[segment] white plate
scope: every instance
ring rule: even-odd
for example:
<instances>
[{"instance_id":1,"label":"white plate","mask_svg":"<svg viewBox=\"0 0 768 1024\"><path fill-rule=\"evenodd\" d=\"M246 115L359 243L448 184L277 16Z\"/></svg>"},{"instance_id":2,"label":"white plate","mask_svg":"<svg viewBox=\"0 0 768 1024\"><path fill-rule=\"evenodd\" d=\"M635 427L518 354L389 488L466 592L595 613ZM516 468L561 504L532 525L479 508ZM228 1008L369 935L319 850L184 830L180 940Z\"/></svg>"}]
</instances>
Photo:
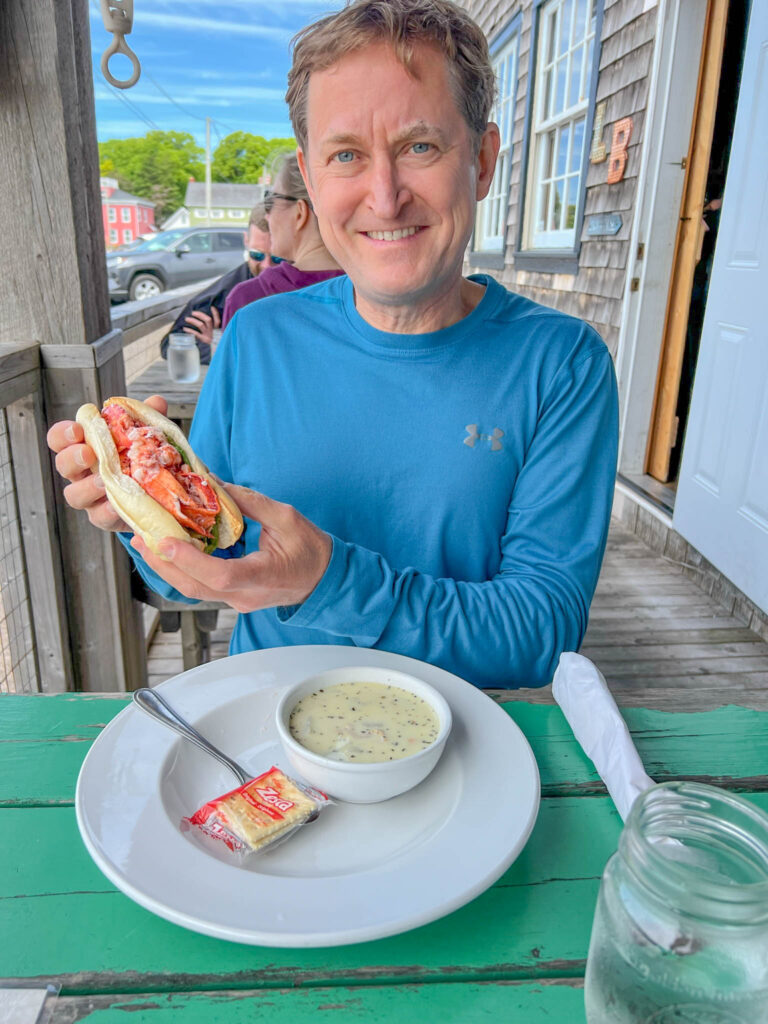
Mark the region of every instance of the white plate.
<instances>
[{"instance_id":1,"label":"white plate","mask_svg":"<svg viewBox=\"0 0 768 1024\"><path fill-rule=\"evenodd\" d=\"M301 646L246 653L195 668L158 686L170 703L212 742L256 774L284 761L273 720L280 689L326 669L357 664L397 669L421 677L442 693L451 706L455 722L443 756L431 775L412 791L382 803L363 805L336 803L278 847L251 858L242 866L217 855L179 827L180 819L236 783L226 768L133 706L124 709L99 735L82 765L76 792L77 821L87 849L103 873L130 898L157 915L195 931L236 942L283 947L319 947L365 941L396 934L437 919L470 901L497 880L520 853L533 827L539 806L539 776L533 753L516 723L487 696L460 678L422 662L380 651L334 646Z\"/></svg>"}]
</instances>

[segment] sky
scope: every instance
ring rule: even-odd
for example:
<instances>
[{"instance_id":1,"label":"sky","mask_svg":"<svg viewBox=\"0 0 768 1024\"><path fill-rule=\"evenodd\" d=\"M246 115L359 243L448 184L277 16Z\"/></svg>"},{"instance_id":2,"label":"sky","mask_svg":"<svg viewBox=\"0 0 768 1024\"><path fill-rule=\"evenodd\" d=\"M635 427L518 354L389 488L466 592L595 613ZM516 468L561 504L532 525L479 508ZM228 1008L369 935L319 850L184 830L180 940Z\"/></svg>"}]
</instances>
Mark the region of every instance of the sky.
<instances>
[{"instance_id":1,"label":"sky","mask_svg":"<svg viewBox=\"0 0 768 1024\"><path fill-rule=\"evenodd\" d=\"M98 0L89 0L91 41L98 141L139 136L154 128L189 132L204 147L206 115L212 118L211 149L231 131L245 131L268 139L293 135L284 98L290 59L289 41L301 27L344 5L344 0L134 0L134 28L125 41L141 60L142 74L138 84L127 90L116 90L105 81L100 69L101 57L114 38L103 27ZM130 77L129 59L119 54L110 58L109 69L118 80Z\"/></svg>"}]
</instances>

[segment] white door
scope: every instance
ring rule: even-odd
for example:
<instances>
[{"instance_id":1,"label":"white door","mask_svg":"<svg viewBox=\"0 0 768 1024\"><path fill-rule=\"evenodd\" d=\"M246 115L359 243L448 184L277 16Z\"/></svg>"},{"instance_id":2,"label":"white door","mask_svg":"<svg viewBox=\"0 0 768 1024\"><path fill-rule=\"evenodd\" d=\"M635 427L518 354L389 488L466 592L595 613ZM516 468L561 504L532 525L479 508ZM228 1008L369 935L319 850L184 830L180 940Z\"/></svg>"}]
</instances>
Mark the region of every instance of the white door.
<instances>
[{"instance_id":1,"label":"white door","mask_svg":"<svg viewBox=\"0 0 768 1024\"><path fill-rule=\"evenodd\" d=\"M768 3L752 3L752 7L731 154L707 303L674 514L674 528L763 610L768 610L768 130Z\"/></svg>"}]
</instances>

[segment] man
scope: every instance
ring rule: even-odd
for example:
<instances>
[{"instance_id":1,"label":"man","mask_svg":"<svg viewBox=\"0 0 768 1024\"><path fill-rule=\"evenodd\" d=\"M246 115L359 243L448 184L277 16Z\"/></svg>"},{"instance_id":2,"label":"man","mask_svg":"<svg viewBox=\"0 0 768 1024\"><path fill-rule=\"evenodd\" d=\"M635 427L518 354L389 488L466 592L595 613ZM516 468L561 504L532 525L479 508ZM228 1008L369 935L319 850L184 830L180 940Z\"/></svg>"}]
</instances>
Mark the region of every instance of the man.
<instances>
[{"instance_id":1,"label":"man","mask_svg":"<svg viewBox=\"0 0 768 1024\"><path fill-rule=\"evenodd\" d=\"M210 361L213 330L221 326L225 302L231 291L240 284L258 277L262 270L275 266L279 261L272 258L269 229L264 203L258 203L251 211L248 227L244 235L246 258L243 263L218 279L192 298L181 312L168 333L161 341L160 348L162 357L166 359L170 333L183 332L195 335L200 352L201 362L207 365Z\"/></svg>"},{"instance_id":2,"label":"man","mask_svg":"<svg viewBox=\"0 0 768 1024\"><path fill-rule=\"evenodd\" d=\"M498 128L487 121L494 91L486 40L465 12L447 0L360 0L299 34L287 96L308 191L326 247L348 275L287 295L272 296L239 311L225 332L201 394L190 440L218 476L244 486L231 488L248 522L242 557L211 558L182 543L167 542L164 561L150 554L138 538L130 541L145 579L165 593L226 601L240 612L230 650L319 642L381 648L433 662L481 686L535 686L549 683L561 651L579 648L605 544L615 473L617 418L615 381L609 352L588 325L508 292L489 276L462 278L463 255L472 230L476 202L489 191L499 144ZM74 425L58 424L49 435L60 472L71 480L66 499L102 528L121 528L89 470L95 459Z\"/></svg>"}]
</instances>

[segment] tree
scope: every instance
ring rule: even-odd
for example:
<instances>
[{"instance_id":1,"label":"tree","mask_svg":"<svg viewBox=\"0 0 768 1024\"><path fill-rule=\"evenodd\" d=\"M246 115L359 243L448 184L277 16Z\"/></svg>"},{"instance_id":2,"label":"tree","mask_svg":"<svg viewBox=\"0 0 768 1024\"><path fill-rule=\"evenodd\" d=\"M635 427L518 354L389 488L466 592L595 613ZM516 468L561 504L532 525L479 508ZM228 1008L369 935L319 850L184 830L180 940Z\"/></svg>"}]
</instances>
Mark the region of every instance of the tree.
<instances>
[{"instance_id":1,"label":"tree","mask_svg":"<svg viewBox=\"0 0 768 1024\"><path fill-rule=\"evenodd\" d=\"M216 181L241 184L258 184L264 173L265 168L276 153L295 149L297 143L291 138L269 140L246 132L238 131L226 136L219 144L213 154L212 161L212 179Z\"/></svg>"},{"instance_id":2,"label":"tree","mask_svg":"<svg viewBox=\"0 0 768 1024\"><path fill-rule=\"evenodd\" d=\"M156 221L160 222L183 204L189 178L203 179L205 172L201 159L204 153L189 133L152 130L143 137L110 140L99 144L100 170L103 175L115 177L122 189L156 203Z\"/></svg>"}]
</instances>

